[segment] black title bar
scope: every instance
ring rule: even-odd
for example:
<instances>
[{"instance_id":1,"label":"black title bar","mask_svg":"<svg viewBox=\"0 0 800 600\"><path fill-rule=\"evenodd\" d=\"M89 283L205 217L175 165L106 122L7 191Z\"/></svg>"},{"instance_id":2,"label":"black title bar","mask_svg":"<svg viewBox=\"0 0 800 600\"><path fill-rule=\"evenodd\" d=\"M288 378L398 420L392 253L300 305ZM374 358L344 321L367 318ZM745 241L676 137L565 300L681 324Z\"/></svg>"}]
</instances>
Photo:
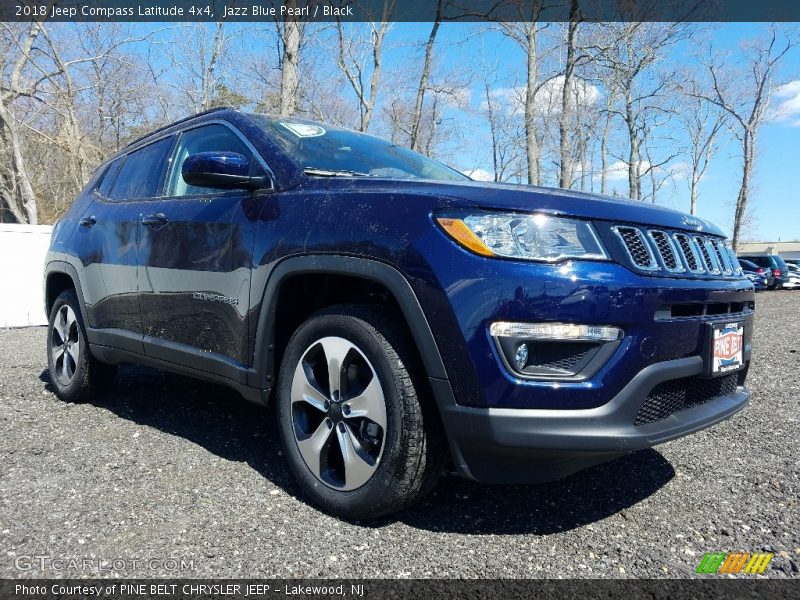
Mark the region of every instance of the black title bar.
<instances>
[{"instance_id":1,"label":"black title bar","mask_svg":"<svg viewBox=\"0 0 800 600\"><path fill-rule=\"evenodd\" d=\"M431 22L435 20L441 1L441 14L444 21L537 21L564 22L570 19L572 0L0 0L0 22L44 20L63 22L204 22L224 21L245 22L282 21L295 19L307 22L331 22L340 19L347 22ZM660 21L787 22L800 21L800 0L577 0L581 20L592 22Z\"/></svg>"}]
</instances>

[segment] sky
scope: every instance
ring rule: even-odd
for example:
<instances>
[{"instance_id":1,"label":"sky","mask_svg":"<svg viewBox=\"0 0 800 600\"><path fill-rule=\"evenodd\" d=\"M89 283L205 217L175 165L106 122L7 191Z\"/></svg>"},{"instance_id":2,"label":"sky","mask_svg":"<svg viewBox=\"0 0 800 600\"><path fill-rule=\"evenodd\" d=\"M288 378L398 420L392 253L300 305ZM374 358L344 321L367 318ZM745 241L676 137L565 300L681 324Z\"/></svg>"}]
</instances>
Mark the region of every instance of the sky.
<instances>
[{"instance_id":1,"label":"sky","mask_svg":"<svg viewBox=\"0 0 800 600\"><path fill-rule=\"evenodd\" d=\"M759 148L750 203L752 226L745 233L746 239L766 241L800 240L800 199L794 177L800 161L800 46L785 59L776 79L783 87L777 88L772 105L783 108L783 118L763 126L758 142ZM521 85L525 57L515 43L487 24L473 23L444 23L437 38L435 55L438 68L444 71L477 71L484 61L491 65L498 81L495 86ZM473 80L466 95L466 106L451 108L446 116L460 133L460 141L445 153L451 166L468 173L491 177L490 139L488 125L481 116L482 82ZM732 228L734 208L740 182L742 157L736 140L729 136L712 160L699 189L698 215L718 225L730 235ZM693 62L692 54L698 34L709 38L717 49L730 51L731 60L736 60L740 42L763 35L767 25L754 23L703 24L699 33L676 45L660 67L677 69ZM388 37L383 58L385 76L405 71L418 78L418 70L406 68L410 61L419 66L422 42L428 38L431 23L394 23ZM689 212L689 189L687 179L677 176L672 185L659 192L658 203ZM627 173L621 168L612 175L611 188L622 196L627 195ZM250 52L274 54L275 48L265 47L263 41L250 48ZM391 101L391 84L385 84L378 103ZM377 124L369 132L384 136L387 132ZM254 26L274 31L270 22ZM800 24L784 24L800 32ZM141 27L157 29L158 24L148 24ZM345 84L342 94L352 93ZM675 163L686 162L685 158L677 157ZM336 67L332 60L328 68L335 71ZM621 132L622 122L616 121L616 126Z\"/></svg>"},{"instance_id":2,"label":"sky","mask_svg":"<svg viewBox=\"0 0 800 600\"><path fill-rule=\"evenodd\" d=\"M758 142L759 150L750 204L754 224L746 237L763 241L800 240L800 189L794 177L800 166L800 47L784 61L777 80L784 85L773 99L773 106L782 105L784 118L763 126ZM506 77L512 79L524 63L524 57L513 43L497 32L458 24L454 27L443 27L437 42L440 59L455 64L476 60L483 55L501 70L507 69ZM736 140L729 138L715 155L700 186L697 214L731 233L734 208L741 178L741 153ZM488 132L487 125L476 120L474 115L462 115L465 129L472 131L465 148L453 158L454 167L468 171L477 167L483 172L491 172L485 151ZM757 37L765 29L765 25L750 23L712 24L703 35L710 36L716 48L730 50L734 60L740 41ZM688 181L677 179L673 186L659 194L658 203L689 212L689 192ZM425 38L430 30L430 24L398 24L395 34L401 38ZM677 67L690 61L692 39L676 47L667 60L667 68L672 62ZM479 106L481 92L474 83L470 102L473 109ZM618 191L623 195L627 193L627 174L619 172ZM404 59L402 54L387 58L387 66ZM800 23L788 25L800 29Z\"/></svg>"}]
</instances>

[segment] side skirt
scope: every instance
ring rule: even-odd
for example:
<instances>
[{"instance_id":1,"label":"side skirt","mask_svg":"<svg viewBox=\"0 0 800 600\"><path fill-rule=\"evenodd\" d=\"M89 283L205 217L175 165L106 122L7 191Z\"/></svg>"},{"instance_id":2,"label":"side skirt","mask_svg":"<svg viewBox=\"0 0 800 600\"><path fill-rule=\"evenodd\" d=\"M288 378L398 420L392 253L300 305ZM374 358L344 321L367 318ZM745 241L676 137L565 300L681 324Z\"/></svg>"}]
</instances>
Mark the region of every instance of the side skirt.
<instances>
[{"instance_id":1,"label":"side skirt","mask_svg":"<svg viewBox=\"0 0 800 600\"><path fill-rule=\"evenodd\" d=\"M148 366L162 370L224 385L233 389L246 399L259 405L267 406L270 395L271 389L261 389L252 387L223 375L181 364L114 347L90 343L90 349L94 357L103 362L111 364L133 363Z\"/></svg>"}]
</instances>

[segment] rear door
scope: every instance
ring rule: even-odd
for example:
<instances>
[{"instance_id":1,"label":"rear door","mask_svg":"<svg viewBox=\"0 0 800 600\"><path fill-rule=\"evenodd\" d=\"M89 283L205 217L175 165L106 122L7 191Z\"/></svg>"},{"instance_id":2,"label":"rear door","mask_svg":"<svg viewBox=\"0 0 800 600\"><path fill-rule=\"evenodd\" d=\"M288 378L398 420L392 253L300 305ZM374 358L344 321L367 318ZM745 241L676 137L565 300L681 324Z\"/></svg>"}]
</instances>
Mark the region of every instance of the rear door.
<instances>
[{"instance_id":1,"label":"rear door","mask_svg":"<svg viewBox=\"0 0 800 600\"><path fill-rule=\"evenodd\" d=\"M196 127L181 133L172 156L163 197L151 202L141 221L139 250L139 293L146 355L232 377L244 365L248 364L248 311L254 239L254 224L260 210L259 195L245 190L222 190L188 185L180 174L186 157L200 152L215 151L238 152L249 157L255 169L262 169L255 152L245 138L230 126L219 122Z\"/></svg>"},{"instance_id":2,"label":"rear door","mask_svg":"<svg viewBox=\"0 0 800 600\"><path fill-rule=\"evenodd\" d=\"M75 251L82 263L82 290L93 343L120 348L143 354L142 337L143 333L139 310L137 260L139 220L146 198L156 195L163 185L164 165L175 140L172 136L145 146L117 159L109 166L94 193L94 200L82 217L73 239Z\"/></svg>"}]
</instances>

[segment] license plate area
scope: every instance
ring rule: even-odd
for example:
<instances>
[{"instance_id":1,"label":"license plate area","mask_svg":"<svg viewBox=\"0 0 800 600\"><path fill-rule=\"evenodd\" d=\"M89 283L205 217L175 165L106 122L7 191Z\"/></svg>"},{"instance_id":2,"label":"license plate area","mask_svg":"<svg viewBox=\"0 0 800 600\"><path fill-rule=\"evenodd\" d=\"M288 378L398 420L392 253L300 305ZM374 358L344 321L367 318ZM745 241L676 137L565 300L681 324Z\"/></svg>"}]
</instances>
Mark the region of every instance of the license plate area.
<instances>
[{"instance_id":1,"label":"license plate area","mask_svg":"<svg viewBox=\"0 0 800 600\"><path fill-rule=\"evenodd\" d=\"M709 340L707 358L707 374L712 377L716 377L741 370L744 366L744 322L726 322L724 323L715 323L710 325Z\"/></svg>"}]
</instances>

